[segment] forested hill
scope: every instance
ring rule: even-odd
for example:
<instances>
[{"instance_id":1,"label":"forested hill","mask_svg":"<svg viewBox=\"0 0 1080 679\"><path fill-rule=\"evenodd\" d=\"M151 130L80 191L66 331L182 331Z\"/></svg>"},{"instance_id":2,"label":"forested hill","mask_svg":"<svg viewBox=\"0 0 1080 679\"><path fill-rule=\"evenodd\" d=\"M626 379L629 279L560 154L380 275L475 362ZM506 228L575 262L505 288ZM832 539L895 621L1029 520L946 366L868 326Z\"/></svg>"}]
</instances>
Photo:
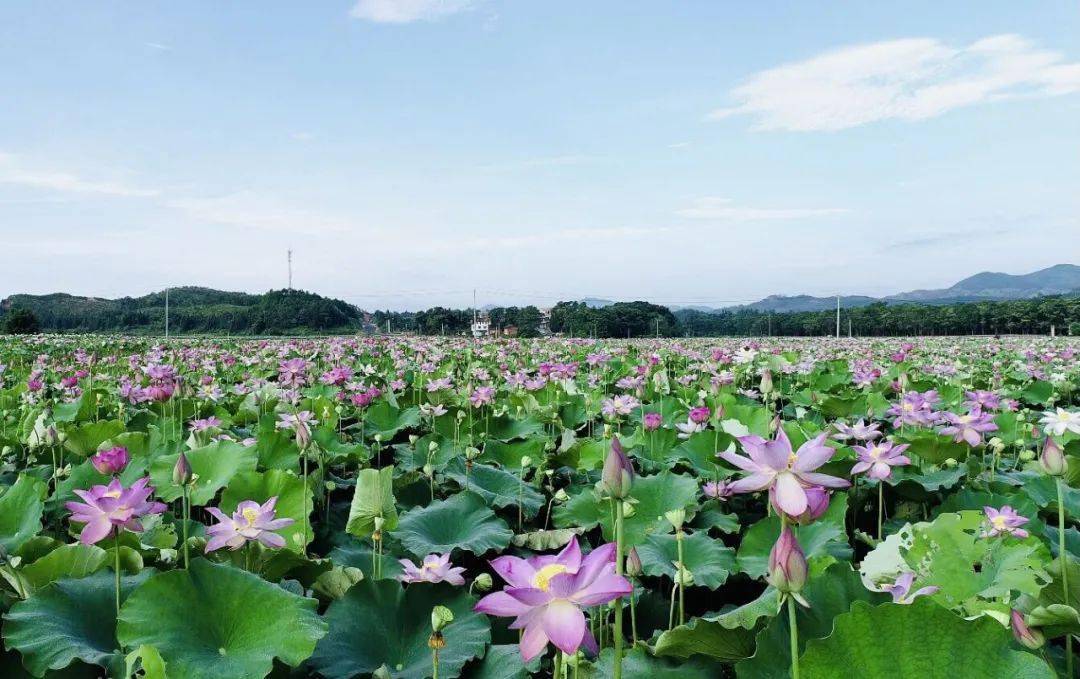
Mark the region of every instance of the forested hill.
<instances>
[{"instance_id":1,"label":"forested hill","mask_svg":"<svg viewBox=\"0 0 1080 679\"><path fill-rule=\"evenodd\" d=\"M258 295L239 292L228 292L199 287L178 287L169 290L169 320L171 332L184 333L282 334L304 332L352 331L360 328L364 313L346 302L298 290L277 290ZM165 292L157 292L145 296L110 299L77 296L61 293L45 295L14 294L0 302L0 316L15 309L27 309L35 315L43 331L82 332L131 332L164 333Z\"/></svg>"}]
</instances>

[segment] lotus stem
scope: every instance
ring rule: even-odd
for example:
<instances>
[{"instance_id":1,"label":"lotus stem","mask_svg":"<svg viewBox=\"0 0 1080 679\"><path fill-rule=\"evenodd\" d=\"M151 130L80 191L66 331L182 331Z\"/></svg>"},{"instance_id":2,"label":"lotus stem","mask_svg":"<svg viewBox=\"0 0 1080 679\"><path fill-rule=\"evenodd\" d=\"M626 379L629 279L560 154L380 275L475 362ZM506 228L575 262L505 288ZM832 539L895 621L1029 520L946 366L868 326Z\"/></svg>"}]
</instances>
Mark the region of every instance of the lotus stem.
<instances>
[{"instance_id":1,"label":"lotus stem","mask_svg":"<svg viewBox=\"0 0 1080 679\"><path fill-rule=\"evenodd\" d=\"M115 607L117 620L119 620L119 616L121 604L120 558L119 526L114 531L114 574L115 596Z\"/></svg>"},{"instance_id":2,"label":"lotus stem","mask_svg":"<svg viewBox=\"0 0 1080 679\"><path fill-rule=\"evenodd\" d=\"M617 597L615 601L615 611L613 637L615 655L613 673L614 679L621 679L622 675L623 648L624 644L623 631L623 604L622 597ZM617 575L622 576L624 572L624 507L621 499L612 498L615 508L615 522L616 556L615 566Z\"/></svg>"},{"instance_id":3,"label":"lotus stem","mask_svg":"<svg viewBox=\"0 0 1080 679\"><path fill-rule=\"evenodd\" d=\"M800 674L799 667L798 638L798 632L796 614L796 606L794 598L789 596L787 600L790 636L791 670L791 679L799 679Z\"/></svg>"},{"instance_id":4,"label":"lotus stem","mask_svg":"<svg viewBox=\"0 0 1080 679\"><path fill-rule=\"evenodd\" d=\"M883 491L884 481L879 479L878 486L878 505L877 528L877 537L879 541L883 538Z\"/></svg>"},{"instance_id":5,"label":"lotus stem","mask_svg":"<svg viewBox=\"0 0 1080 679\"><path fill-rule=\"evenodd\" d=\"M1058 537L1059 555L1063 592L1063 602L1068 606L1069 598L1069 591L1067 570L1065 520L1064 495L1064 479L1057 476L1056 483L1058 514ZM1073 659L1071 634L1066 634L1065 638L1066 656L1066 671L1068 677L1073 677Z\"/></svg>"}]
</instances>

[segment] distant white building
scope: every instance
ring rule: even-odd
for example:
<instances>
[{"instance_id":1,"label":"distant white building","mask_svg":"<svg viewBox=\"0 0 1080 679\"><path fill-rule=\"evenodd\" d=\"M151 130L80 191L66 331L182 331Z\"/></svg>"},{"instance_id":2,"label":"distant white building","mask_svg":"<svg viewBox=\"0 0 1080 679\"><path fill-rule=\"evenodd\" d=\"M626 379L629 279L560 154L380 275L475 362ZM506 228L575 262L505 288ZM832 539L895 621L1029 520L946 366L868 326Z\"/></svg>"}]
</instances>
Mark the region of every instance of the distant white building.
<instances>
[{"instance_id":1,"label":"distant white building","mask_svg":"<svg viewBox=\"0 0 1080 679\"><path fill-rule=\"evenodd\" d=\"M539 309L540 315L540 320L538 328L539 335L543 337L547 337L551 335L551 331L550 324L552 308L543 308Z\"/></svg>"},{"instance_id":2,"label":"distant white building","mask_svg":"<svg viewBox=\"0 0 1080 679\"><path fill-rule=\"evenodd\" d=\"M488 336L490 329L490 321L486 313L482 314L474 314L474 319L471 325L471 331L474 338L482 338Z\"/></svg>"}]
</instances>

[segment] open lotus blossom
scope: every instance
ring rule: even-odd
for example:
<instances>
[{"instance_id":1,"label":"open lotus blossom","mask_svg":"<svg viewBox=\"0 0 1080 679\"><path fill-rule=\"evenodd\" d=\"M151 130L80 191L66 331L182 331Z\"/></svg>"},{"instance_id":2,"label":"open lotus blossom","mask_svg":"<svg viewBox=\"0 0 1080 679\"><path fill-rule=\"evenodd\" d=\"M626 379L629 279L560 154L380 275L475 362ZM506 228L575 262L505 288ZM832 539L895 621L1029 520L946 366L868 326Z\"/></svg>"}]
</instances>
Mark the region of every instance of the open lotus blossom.
<instances>
[{"instance_id":1,"label":"open lotus blossom","mask_svg":"<svg viewBox=\"0 0 1080 679\"><path fill-rule=\"evenodd\" d=\"M85 524L80 534L80 542L88 545L95 544L121 528L134 532L142 532L143 528L139 520L143 515L163 513L166 508L164 504L147 500L155 490L149 484L150 478L144 477L134 482L129 488L125 489L119 480L114 478L108 485L95 485L91 489L74 491L84 502L65 502L66 508L72 512L71 521Z\"/></svg>"},{"instance_id":2,"label":"open lotus blossom","mask_svg":"<svg viewBox=\"0 0 1080 679\"><path fill-rule=\"evenodd\" d=\"M575 535L559 555L545 555L524 559L512 556L502 556L490 562L492 567L509 585L502 591L487 595L477 603L474 610L491 615L516 618L510 628L524 630L520 644L521 655L527 662L541 653L549 641L565 653L573 654L582 646L594 654L597 649L596 641L586 624L582 608L598 606L630 593L633 587L625 578L615 573L615 543L602 545L583 557Z\"/></svg>"},{"instance_id":3,"label":"open lotus blossom","mask_svg":"<svg viewBox=\"0 0 1080 679\"><path fill-rule=\"evenodd\" d=\"M852 475L867 472L867 477L878 480L884 480L891 476L893 467L911 465L911 460L902 454L910 446L906 444L895 444L889 440L864 446L852 446L858 457L858 461L851 469Z\"/></svg>"},{"instance_id":4,"label":"open lotus blossom","mask_svg":"<svg viewBox=\"0 0 1080 679\"><path fill-rule=\"evenodd\" d=\"M278 498L274 496L261 505L254 501L248 500L240 502L230 518L216 508L207 506L206 510L220 522L206 529L210 538L204 550L208 553L226 547L232 550L238 549L250 541L257 541L268 547L277 548L284 547L286 542L283 537L273 532L292 525L296 520L289 518L275 519L275 506Z\"/></svg>"},{"instance_id":5,"label":"open lotus blossom","mask_svg":"<svg viewBox=\"0 0 1080 679\"><path fill-rule=\"evenodd\" d=\"M984 506L984 512L990 526L982 533L983 537L995 537L1003 535L1009 535L1019 538L1028 538L1029 532L1019 527L1029 522L1029 518L1019 515L1010 505L1005 505L999 510L989 506Z\"/></svg>"},{"instance_id":6,"label":"open lotus blossom","mask_svg":"<svg viewBox=\"0 0 1080 679\"><path fill-rule=\"evenodd\" d=\"M462 575L466 569L459 567L451 567L450 562L451 555L447 553L442 555L432 554L426 556L419 567L407 559L400 559L399 561L403 568L403 573L398 577L403 582L410 583L427 582L431 583L446 582L453 585L463 585L465 581Z\"/></svg>"},{"instance_id":7,"label":"open lotus blossom","mask_svg":"<svg viewBox=\"0 0 1080 679\"><path fill-rule=\"evenodd\" d=\"M1066 431L1078 434L1080 434L1080 411L1076 412L1071 412L1060 407L1053 412L1045 412L1040 420L1042 427L1049 432L1059 436L1063 435Z\"/></svg>"},{"instance_id":8,"label":"open lotus blossom","mask_svg":"<svg viewBox=\"0 0 1080 679\"><path fill-rule=\"evenodd\" d=\"M931 595L939 591L939 586L926 586L918 589L913 592L911 590L915 577L914 572L904 572L890 585L883 586L879 591L890 593L894 603L906 605L912 603L915 598L922 596Z\"/></svg>"},{"instance_id":9,"label":"open lotus blossom","mask_svg":"<svg viewBox=\"0 0 1080 679\"><path fill-rule=\"evenodd\" d=\"M850 486L849 481L814 471L830 459L835 451L824 443L828 434L823 433L813 439L806 441L795 453L782 426L777 428L775 440L769 441L755 435L737 437L749 457L742 456L730 451L722 451L718 456L750 474L733 483L730 490L735 493L745 493L771 489L775 506L786 514L793 517L803 514L808 508L807 487L846 488Z\"/></svg>"},{"instance_id":10,"label":"open lotus blossom","mask_svg":"<svg viewBox=\"0 0 1080 679\"><path fill-rule=\"evenodd\" d=\"M832 439L843 441L851 440L866 441L875 440L883 434L879 431L880 423L865 424L861 418L858 422L852 425L848 425L842 422L837 422L833 425L838 433L832 435Z\"/></svg>"},{"instance_id":11,"label":"open lotus blossom","mask_svg":"<svg viewBox=\"0 0 1080 679\"><path fill-rule=\"evenodd\" d=\"M949 412L941 413L946 426L938 430L940 434L953 436L956 443L965 442L973 447L982 444L982 433L998 430L997 426L993 421L992 416L976 408L964 415L959 415Z\"/></svg>"}]
</instances>

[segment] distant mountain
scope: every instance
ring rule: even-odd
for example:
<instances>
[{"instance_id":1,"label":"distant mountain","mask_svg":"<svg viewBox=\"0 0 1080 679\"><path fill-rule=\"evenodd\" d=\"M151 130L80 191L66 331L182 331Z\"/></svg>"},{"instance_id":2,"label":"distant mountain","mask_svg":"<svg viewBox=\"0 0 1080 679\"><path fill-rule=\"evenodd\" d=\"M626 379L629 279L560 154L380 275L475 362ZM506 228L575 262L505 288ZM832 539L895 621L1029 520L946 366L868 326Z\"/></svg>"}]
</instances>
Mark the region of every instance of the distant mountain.
<instances>
[{"instance_id":1,"label":"distant mountain","mask_svg":"<svg viewBox=\"0 0 1080 679\"><path fill-rule=\"evenodd\" d=\"M946 304L990 300L1003 300L1022 299L1046 295L1067 294L1080 290L1080 266L1069 264L1060 264L1028 274L1016 275L994 272L982 272L964 279L949 288L932 290L914 290L880 298L864 296L841 296L841 308L855 308L878 302L890 304L913 302L933 304ZM754 303L739 307L761 311L789 312L818 311L835 308L837 297L792 296L774 295Z\"/></svg>"},{"instance_id":2,"label":"distant mountain","mask_svg":"<svg viewBox=\"0 0 1080 679\"><path fill-rule=\"evenodd\" d=\"M584 298L577 301L585 304L588 308L601 308L609 306L615 303L614 301L610 300L594 298Z\"/></svg>"},{"instance_id":3,"label":"distant mountain","mask_svg":"<svg viewBox=\"0 0 1080 679\"><path fill-rule=\"evenodd\" d=\"M200 287L170 288L168 295L170 331L177 332L281 334L295 332L323 332L359 328L363 319L362 311L343 301L293 289L272 291L260 295L238 292L229 292ZM139 297L109 299L57 293L45 295L16 294L0 301L0 317L11 309L22 308L33 311L44 331L91 332L131 332L164 333L166 294L162 291Z\"/></svg>"}]
</instances>

